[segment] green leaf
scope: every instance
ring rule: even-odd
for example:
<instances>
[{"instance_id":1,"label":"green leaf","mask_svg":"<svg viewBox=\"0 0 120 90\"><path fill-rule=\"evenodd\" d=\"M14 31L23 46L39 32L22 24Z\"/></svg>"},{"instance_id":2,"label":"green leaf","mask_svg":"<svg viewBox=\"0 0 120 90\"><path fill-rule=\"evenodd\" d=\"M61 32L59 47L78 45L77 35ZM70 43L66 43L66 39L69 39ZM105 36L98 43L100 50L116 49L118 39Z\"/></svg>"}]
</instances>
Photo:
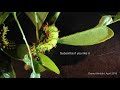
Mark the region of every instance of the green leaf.
<instances>
[{"instance_id":1,"label":"green leaf","mask_svg":"<svg viewBox=\"0 0 120 90\"><path fill-rule=\"evenodd\" d=\"M38 73L36 73L32 72L30 76L30 78L40 78L40 74Z\"/></svg>"},{"instance_id":2,"label":"green leaf","mask_svg":"<svg viewBox=\"0 0 120 90\"><path fill-rule=\"evenodd\" d=\"M43 54L39 53L38 54L39 59L40 57L40 61L41 61L43 66L44 66L50 70L58 74L60 74L60 72L58 68L55 64L50 58Z\"/></svg>"},{"instance_id":3,"label":"green leaf","mask_svg":"<svg viewBox=\"0 0 120 90\"><path fill-rule=\"evenodd\" d=\"M105 26L100 26L102 27L97 27L84 31L80 32L67 36L63 37L58 40L58 43L70 45L79 46L93 45L96 44L103 42L109 39L114 36L114 33L109 27Z\"/></svg>"},{"instance_id":4,"label":"green leaf","mask_svg":"<svg viewBox=\"0 0 120 90\"><path fill-rule=\"evenodd\" d=\"M36 73L38 73L42 72L46 70L39 62L40 61L33 60L34 68Z\"/></svg>"},{"instance_id":5,"label":"green leaf","mask_svg":"<svg viewBox=\"0 0 120 90\"><path fill-rule=\"evenodd\" d=\"M41 65L40 61L37 61L33 59L33 63L36 74L37 73L43 72L47 69L42 65ZM31 63L29 58L27 54L24 56L23 62L24 61L27 65L31 66Z\"/></svg>"},{"instance_id":6,"label":"green leaf","mask_svg":"<svg viewBox=\"0 0 120 90\"><path fill-rule=\"evenodd\" d=\"M25 54L23 59L24 63L25 63L30 66L31 66L31 63L29 58L27 54L26 55Z\"/></svg>"},{"instance_id":7,"label":"green leaf","mask_svg":"<svg viewBox=\"0 0 120 90\"><path fill-rule=\"evenodd\" d=\"M16 78L16 74L14 70L12 65L10 65L9 69L6 71L2 71L0 77L1 78Z\"/></svg>"},{"instance_id":8,"label":"green leaf","mask_svg":"<svg viewBox=\"0 0 120 90\"><path fill-rule=\"evenodd\" d=\"M45 72L43 71L47 70L43 65L39 64L40 72Z\"/></svg>"},{"instance_id":9,"label":"green leaf","mask_svg":"<svg viewBox=\"0 0 120 90\"><path fill-rule=\"evenodd\" d=\"M3 73L3 76L6 78L16 78L16 74L14 70L12 64L9 71L10 72Z\"/></svg>"},{"instance_id":10,"label":"green leaf","mask_svg":"<svg viewBox=\"0 0 120 90\"><path fill-rule=\"evenodd\" d=\"M54 24L57 20L61 12L54 12L50 18L49 21L50 24Z\"/></svg>"},{"instance_id":11,"label":"green leaf","mask_svg":"<svg viewBox=\"0 0 120 90\"><path fill-rule=\"evenodd\" d=\"M38 19L38 23L39 27L38 25L39 29L40 29L42 25L44 22L44 21L46 18L49 12L37 12ZM24 13L28 16L35 26L36 26L35 13L33 12L26 12Z\"/></svg>"},{"instance_id":12,"label":"green leaf","mask_svg":"<svg viewBox=\"0 0 120 90\"><path fill-rule=\"evenodd\" d=\"M4 13L0 13L0 24L3 24L5 20L6 20L10 13L11 12L2 12Z\"/></svg>"},{"instance_id":13,"label":"green leaf","mask_svg":"<svg viewBox=\"0 0 120 90\"><path fill-rule=\"evenodd\" d=\"M10 71L9 76L10 74L10 78L16 78L16 74L12 65L11 66Z\"/></svg>"},{"instance_id":14,"label":"green leaf","mask_svg":"<svg viewBox=\"0 0 120 90\"><path fill-rule=\"evenodd\" d=\"M40 60L35 62L39 63L39 68L40 72L45 72L43 71L47 70L47 68L43 66Z\"/></svg>"},{"instance_id":15,"label":"green leaf","mask_svg":"<svg viewBox=\"0 0 120 90\"><path fill-rule=\"evenodd\" d=\"M97 24L94 28L90 29L80 32L67 36L65 36L59 39L58 42L58 43L63 44L77 46L84 46L98 44L103 42L113 37L114 36L114 32L108 27L106 26L109 25L114 22L113 21L113 20L111 15L105 15L107 16L102 16L102 17L99 22L98 25Z\"/></svg>"},{"instance_id":16,"label":"green leaf","mask_svg":"<svg viewBox=\"0 0 120 90\"><path fill-rule=\"evenodd\" d=\"M36 73L40 73L40 69L39 64L37 61L33 60L33 62L34 68Z\"/></svg>"},{"instance_id":17,"label":"green leaf","mask_svg":"<svg viewBox=\"0 0 120 90\"><path fill-rule=\"evenodd\" d=\"M0 78L15 78L16 76L13 66L11 64L11 60L8 58L3 58L1 59L0 57Z\"/></svg>"},{"instance_id":18,"label":"green leaf","mask_svg":"<svg viewBox=\"0 0 120 90\"><path fill-rule=\"evenodd\" d=\"M34 68L36 73L44 72L46 69L44 66L39 63L39 61L33 60Z\"/></svg>"},{"instance_id":19,"label":"green leaf","mask_svg":"<svg viewBox=\"0 0 120 90\"><path fill-rule=\"evenodd\" d=\"M102 18L100 20L98 26L97 24L97 28L99 26L106 26L112 23L113 21L112 16L110 15L104 15L106 16L102 16Z\"/></svg>"},{"instance_id":20,"label":"green leaf","mask_svg":"<svg viewBox=\"0 0 120 90\"><path fill-rule=\"evenodd\" d=\"M120 21L120 12L118 12L114 18L113 20L115 21L113 22Z\"/></svg>"},{"instance_id":21,"label":"green leaf","mask_svg":"<svg viewBox=\"0 0 120 90\"><path fill-rule=\"evenodd\" d=\"M27 55L28 51L26 44L20 44L17 48L17 57L21 59L23 59L25 55L26 53Z\"/></svg>"}]
</instances>

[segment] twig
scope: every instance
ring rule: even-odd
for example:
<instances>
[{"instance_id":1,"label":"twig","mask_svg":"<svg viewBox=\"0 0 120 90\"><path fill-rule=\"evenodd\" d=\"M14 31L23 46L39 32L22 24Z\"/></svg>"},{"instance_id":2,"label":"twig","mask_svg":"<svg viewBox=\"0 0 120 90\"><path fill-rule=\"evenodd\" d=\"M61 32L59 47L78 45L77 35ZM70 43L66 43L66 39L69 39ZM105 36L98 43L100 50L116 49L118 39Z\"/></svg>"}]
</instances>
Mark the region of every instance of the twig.
<instances>
[{"instance_id":1,"label":"twig","mask_svg":"<svg viewBox=\"0 0 120 90\"><path fill-rule=\"evenodd\" d=\"M24 40L28 50L31 62L31 65L34 73L36 73L34 67L33 63L32 56L30 49L25 36L21 26L17 18L16 13L17 12L13 12L14 17L16 22L17 22L19 28L23 37L23 41Z\"/></svg>"}]
</instances>

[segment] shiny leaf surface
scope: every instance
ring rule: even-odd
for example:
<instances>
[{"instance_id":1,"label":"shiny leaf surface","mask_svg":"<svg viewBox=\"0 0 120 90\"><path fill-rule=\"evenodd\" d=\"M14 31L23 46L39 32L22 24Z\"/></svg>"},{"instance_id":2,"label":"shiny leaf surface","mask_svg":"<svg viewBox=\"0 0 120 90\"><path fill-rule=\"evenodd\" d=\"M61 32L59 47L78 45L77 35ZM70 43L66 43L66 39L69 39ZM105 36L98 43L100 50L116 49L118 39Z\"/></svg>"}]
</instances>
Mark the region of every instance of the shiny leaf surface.
<instances>
[{"instance_id":1,"label":"shiny leaf surface","mask_svg":"<svg viewBox=\"0 0 120 90\"><path fill-rule=\"evenodd\" d=\"M113 21L113 20L111 15L106 15L108 16L103 16L100 20L98 24L99 25L97 25L93 28L80 32L66 36L63 37L58 40L58 43L63 44L77 46L82 46L93 45L98 44L104 42L109 39L113 37L114 36L114 32L108 27L106 26L108 25L114 22Z\"/></svg>"},{"instance_id":2,"label":"shiny leaf surface","mask_svg":"<svg viewBox=\"0 0 120 90\"><path fill-rule=\"evenodd\" d=\"M43 54L39 53L38 54L39 59L40 57L40 61L41 61L43 66L44 66L50 70L58 74L60 74L60 72L58 68L52 60L47 56Z\"/></svg>"},{"instance_id":3,"label":"shiny leaf surface","mask_svg":"<svg viewBox=\"0 0 120 90\"><path fill-rule=\"evenodd\" d=\"M31 66L31 63L29 58L27 54L25 55L23 60L26 64Z\"/></svg>"},{"instance_id":4,"label":"shiny leaf surface","mask_svg":"<svg viewBox=\"0 0 120 90\"><path fill-rule=\"evenodd\" d=\"M106 26L112 23L113 21L112 16L110 15L105 15L107 16L102 16L102 18L100 20L98 25L96 26Z\"/></svg>"},{"instance_id":5,"label":"shiny leaf surface","mask_svg":"<svg viewBox=\"0 0 120 90\"><path fill-rule=\"evenodd\" d=\"M70 45L79 46L84 46L97 44L105 41L109 39L114 36L114 32L108 27L104 26L100 27L96 27L89 30L88 30L81 32L76 33L68 36L63 37L58 40L58 43Z\"/></svg>"},{"instance_id":6,"label":"shiny leaf surface","mask_svg":"<svg viewBox=\"0 0 120 90\"><path fill-rule=\"evenodd\" d=\"M38 25L39 29L40 29L42 25L48 14L48 12L37 12L38 19L38 23L39 27ZM33 12L26 12L24 13L28 16L35 26L36 26L35 13Z\"/></svg>"},{"instance_id":7,"label":"shiny leaf surface","mask_svg":"<svg viewBox=\"0 0 120 90\"><path fill-rule=\"evenodd\" d=\"M51 24L55 24L55 23L57 20L61 12L54 12L49 20L50 25Z\"/></svg>"}]
</instances>

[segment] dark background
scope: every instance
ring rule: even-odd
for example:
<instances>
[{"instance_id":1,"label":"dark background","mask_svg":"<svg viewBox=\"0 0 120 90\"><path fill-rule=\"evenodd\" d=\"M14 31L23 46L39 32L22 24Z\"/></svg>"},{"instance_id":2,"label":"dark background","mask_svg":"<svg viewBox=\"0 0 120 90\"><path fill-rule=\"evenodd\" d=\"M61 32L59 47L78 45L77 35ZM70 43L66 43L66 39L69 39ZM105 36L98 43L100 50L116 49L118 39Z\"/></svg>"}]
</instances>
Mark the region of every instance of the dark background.
<instances>
[{"instance_id":1,"label":"dark background","mask_svg":"<svg viewBox=\"0 0 120 90\"><path fill-rule=\"evenodd\" d=\"M120 24L119 22L116 23L109 26L114 31L115 35L114 37L110 39L105 42L95 45L83 47L79 47L67 45L57 44L57 48L52 49L50 53L46 53L56 64L59 68L61 72L60 76L51 71L46 71L42 73L41 72L41 77L44 78L119 78L120 76L120 52L120 31L119 33L120 27L119 28ZM101 16L108 14L114 15L117 13L115 12L62 12L59 18L56 23L56 25L60 31L60 37L68 35L85 30L89 29L93 27L98 24L99 20L100 20ZM35 37L34 39L35 34L34 32L34 28L31 22L29 22L29 19L23 14L19 16L19 19L26 35L28 42L34 42ZM13 19L12 23L11 23L8 21L6 21L11 30L15 29L13 30L15 31L10 32L8 36L9 39L12 39L16 41L16 43L24 43L24 42L18 28L16 26L15 28L16 24ZM30 71L25 71L23 65L24 67L24 63L19 61L13 60L12 59L12 63L15 69L17 76L17 78L28 78L30 74ZM68 52L66 51L73 52L90 52L90 55L68 56L63 56L58 53L63 52ZM111 72L117 72L117 75L88 75L88 72L94 73L95 72L100 72L98 73L106 72L110 73ZM5 53L0 52L0 57L2 60L11 59L5 55L3 54Z\"/></svg>"}]
</instances>

